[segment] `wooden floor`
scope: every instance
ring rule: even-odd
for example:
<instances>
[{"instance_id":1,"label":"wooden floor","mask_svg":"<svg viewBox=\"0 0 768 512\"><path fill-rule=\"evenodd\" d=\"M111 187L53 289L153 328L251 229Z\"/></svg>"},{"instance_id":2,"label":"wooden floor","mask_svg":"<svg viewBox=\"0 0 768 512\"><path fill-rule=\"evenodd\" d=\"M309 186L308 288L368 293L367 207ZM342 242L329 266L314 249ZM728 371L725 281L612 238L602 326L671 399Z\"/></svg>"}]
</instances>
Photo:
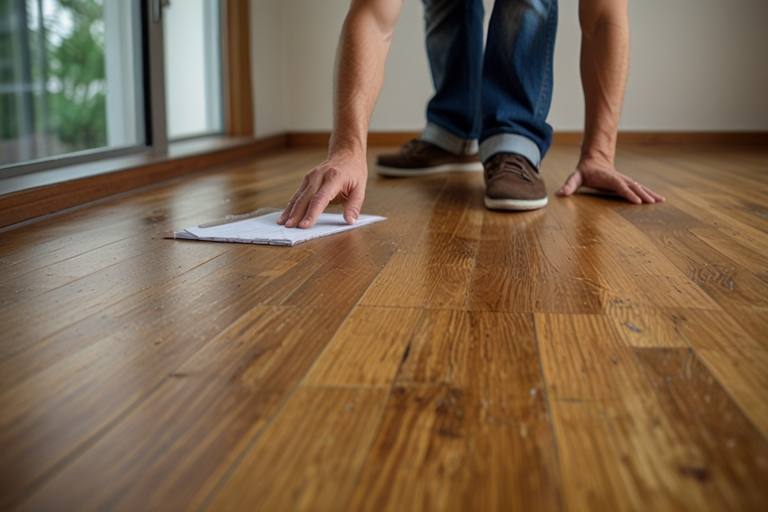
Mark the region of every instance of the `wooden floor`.
<instances>
[{"instance_id":1,"label":"wooden floor","mask_svg":"<svg viewBox=\"0 0 768 512\"><path fill-rule=\"evenodd\" d=\"M364 212L388 216L385 222L291 248L163 240L159 233L266 206L283 207L304 172L323 159L323 149L290 150L164 183L0 231L0 510L74 511L225 510L473 511L768 510L768 148L637 148L622 148L618 168L666 196L668 203L641 207L600 197L551 198L545 210L511 214L484 210L482 175L455 175L406 180L370 179ZM559 187L576 162L577 147L554 147L542 167L550 191Z\"/></svg>"}]
</instances>

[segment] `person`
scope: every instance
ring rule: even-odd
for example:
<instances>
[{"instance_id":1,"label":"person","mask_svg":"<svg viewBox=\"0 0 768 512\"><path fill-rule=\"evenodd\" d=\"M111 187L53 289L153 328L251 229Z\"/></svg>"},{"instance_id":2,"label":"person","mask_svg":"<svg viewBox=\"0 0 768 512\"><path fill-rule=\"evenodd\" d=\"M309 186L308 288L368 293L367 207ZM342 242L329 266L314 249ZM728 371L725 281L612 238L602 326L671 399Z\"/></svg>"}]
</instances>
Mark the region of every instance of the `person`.
<instances>
[{"instance_id":1,"label":"person","mask_svg":"<svg viewBox=\"0 0 768 512\"><path fill-rule=\"evenodd\" d=\"M547 204L546 187L537 170L552 141L552 129L546 122L552 95L553 52L557 20L557 0L495 0L484 50L482 41L484 16L482 0L424 0L427 50L436 93L428 104L427 125L419 138L403 146L398 154L379 156L378 173L389 176L416 176L446 172L484 170L487 208L506 210L531 210ZM277 222L287 227L310 228L329 203L345 203L344 220L352 225L358 217L364 200L367 177L366 148L368 124L383 82L385 62L403 0L352 0L342 31L335 64L334 121L327 159L305 175ZM585 126L578 165L557 194L570 197L581 185L613 192L635 204L652 204L665 198L615 170L614 160L619 119L628 72L629 46L627 0L580 0L579 11L582 39L580 66L585 102Z\"/></svg>"}]
</instances>

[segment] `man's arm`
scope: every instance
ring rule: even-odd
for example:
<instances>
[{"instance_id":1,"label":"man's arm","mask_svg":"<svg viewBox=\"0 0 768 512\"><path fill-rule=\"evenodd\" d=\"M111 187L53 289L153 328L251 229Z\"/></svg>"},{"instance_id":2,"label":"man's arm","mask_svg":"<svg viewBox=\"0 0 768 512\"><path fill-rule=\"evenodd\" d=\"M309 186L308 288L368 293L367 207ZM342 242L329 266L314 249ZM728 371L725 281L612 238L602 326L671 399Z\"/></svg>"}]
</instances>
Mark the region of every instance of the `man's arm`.
<instances>
[{"instance_id":1,"label":"man's arm","mask_svg":"<svg viewBox=\"0 0 768 512\"><path fill-rule=\"evenodd\" d=\"M629 68L629 24L627 14L628 0L579 0L579 15L582 32L581 58L580 67L585 100L585 127L580 160L575 171L557 193L566 196L572 195L581 185L615 192L636 204L664 201L663 197L631 179L617 172L614 164L618 127Z\"/></svg>"},{"instance_id":2,"label":"man's arm","mask_svg":"<svg viewBox=\"0 0 768 512\"><path fill-rule=\"evenodd\" d=\"M395 26L402 7L402 0L353 0L343 27L336 58L334 77L334 124L327 160L306 174L278 221L288 227L308 228L313 226L320 215L330 202L346 202L344 217L347 223L352 224L357 220L363 203L367 178L367 167L366 156L368 127L371 115L383 83L386 57L389 50Z\"/></svg>"}]
</instances>

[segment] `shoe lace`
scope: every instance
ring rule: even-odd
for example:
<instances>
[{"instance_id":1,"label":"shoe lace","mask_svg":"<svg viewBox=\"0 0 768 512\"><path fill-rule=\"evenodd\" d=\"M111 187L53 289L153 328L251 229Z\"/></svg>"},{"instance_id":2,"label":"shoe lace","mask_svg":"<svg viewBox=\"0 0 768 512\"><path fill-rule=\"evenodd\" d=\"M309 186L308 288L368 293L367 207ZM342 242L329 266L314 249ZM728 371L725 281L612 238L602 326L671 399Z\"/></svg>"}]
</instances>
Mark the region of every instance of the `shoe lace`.
<instances>
[{"instance_id":1,"label":"shoe lace","mask_svg":"<svg viewBox=\"0 0 768 512\"><path fill-rule=\"evenodd\" d=\"M529 182L533 181L521 164L513 160L505 159L501 159L493 164L489 170L489 177L492 177L498 173L508 173L513 174Z\"/></svg>"},{"instance_id":2,"label":"shoe lace","mask_svg":"<svg viewBox=\"0 0 768 512\"><path fill-rule=\"evenodd\" d=\"M416 154L424 150L428 146L424 142L418 139L413 139L401 146L401 152L406 153L414 153Z\"/></svg>"}]
</instances>

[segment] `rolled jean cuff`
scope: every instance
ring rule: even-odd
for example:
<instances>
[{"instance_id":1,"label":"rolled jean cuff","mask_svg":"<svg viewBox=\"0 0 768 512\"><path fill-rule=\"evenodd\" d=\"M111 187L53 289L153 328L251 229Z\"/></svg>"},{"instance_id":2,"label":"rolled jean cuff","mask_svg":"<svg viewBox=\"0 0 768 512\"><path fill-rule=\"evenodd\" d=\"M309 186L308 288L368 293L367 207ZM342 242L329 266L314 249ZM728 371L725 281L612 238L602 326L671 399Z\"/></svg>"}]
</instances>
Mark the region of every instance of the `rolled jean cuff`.
<instances>
[{"instance_id":1,"label":"rolled jean cuff","mask_svg":"<svg viewBox=\"0 0 768 512\"><path fill-rule=\"evenodd\" d=\"M483 163L498 153L512 153L520 155L526 158L538 169L541 162L541 153L539 148L536 143L524 136L516 134L502 133L493 136L483 141L479 147L480 158Z\"/></svg>"},{"instance_id":2,"label":"rolled jean cuff","mask_svg":"<svg viewBox=\"0 0 768 512\"><path fill-rule=\"evenodd\" d=\"M427 125L419 137L420 140L430 143L456 155L474 155L478 153L478 142L474 139L464 139L430 122Z\"/></svg>"}]
</instances>

